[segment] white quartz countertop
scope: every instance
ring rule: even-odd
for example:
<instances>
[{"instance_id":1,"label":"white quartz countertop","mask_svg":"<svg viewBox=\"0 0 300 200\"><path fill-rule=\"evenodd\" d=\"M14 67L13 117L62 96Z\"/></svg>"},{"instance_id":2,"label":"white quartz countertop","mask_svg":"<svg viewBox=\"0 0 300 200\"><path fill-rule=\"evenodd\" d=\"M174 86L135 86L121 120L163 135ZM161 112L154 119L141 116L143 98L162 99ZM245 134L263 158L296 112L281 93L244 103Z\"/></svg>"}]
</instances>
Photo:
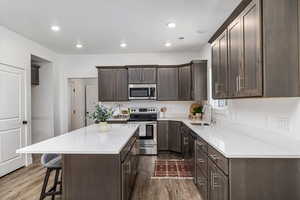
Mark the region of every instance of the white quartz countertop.
<instances>
[{"instance_id":1,"label":"white quartz countertop","mask_svg":"<svg viewBox=\"0 0 300 200\"><path fill-rule=\"evenodd\" d=\"M300 158L300 140L288 136L278 132L274 132L266 130L255 128L245 125L234 123L227 123L217 124L212 126L208 126L192 125L190 120L186 118L174 118L171 117L167 118L161 118L157 120L168 120L181 121L186 125L194 132L226 157L229 158Z\"/></svg>"},{"instance_id":2,"label":"white quartz countertop","mask_svg":"<svg viewBox=\"0 0 300 200\"><path fill-rule=\"evenodd\" d=\"M100 132L100 128L99 125L93 125L70 132L63 135L52 138L41 142L36 144L31 145L21 149L17 150L17 153L26 153L39 154L46 153L69 154L119 154L122 149L138 129L139 125L133 124L112 124L107 132Z\"/></svg>"}]
</instances>

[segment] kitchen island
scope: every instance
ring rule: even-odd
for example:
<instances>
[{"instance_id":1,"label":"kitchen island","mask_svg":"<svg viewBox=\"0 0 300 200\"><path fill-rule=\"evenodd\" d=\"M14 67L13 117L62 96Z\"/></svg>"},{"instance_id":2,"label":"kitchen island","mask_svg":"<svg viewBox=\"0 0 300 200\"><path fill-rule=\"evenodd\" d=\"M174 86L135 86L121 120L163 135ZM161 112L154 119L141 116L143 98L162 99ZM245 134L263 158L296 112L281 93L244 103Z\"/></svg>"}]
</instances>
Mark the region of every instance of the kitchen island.
<instances>
[{"instance_id":1,"label":"kitchen island","mask_svg":"<svg viewBox=\"0 0 300 200\"><path fill-rule=\"evenodd\" d=\"M127 200L130 196L135 180L137 174L138 158L138 151L139 147L137 142L138 136L139 126L134 124L115 124L110 126L110 129L106 132L100 132L99 125L94 125L76 130L18 150L17 153L36 154L53 153L62 155L63 167L63 200L97 200L101 199L110 200Z\"/></svg>"}]
</instances>

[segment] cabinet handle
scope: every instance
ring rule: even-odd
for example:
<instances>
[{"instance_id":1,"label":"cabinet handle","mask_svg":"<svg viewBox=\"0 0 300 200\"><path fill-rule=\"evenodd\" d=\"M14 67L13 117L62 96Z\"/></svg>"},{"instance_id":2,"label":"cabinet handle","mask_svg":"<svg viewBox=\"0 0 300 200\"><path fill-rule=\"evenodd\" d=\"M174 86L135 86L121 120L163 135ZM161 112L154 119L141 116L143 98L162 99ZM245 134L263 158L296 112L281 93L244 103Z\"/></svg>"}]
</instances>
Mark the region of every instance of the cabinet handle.
<instances>
[{"instance_id":1,"label":"cabinet handle","mask_svg":"<svg viewBox=\"0 0 300 200\"><path fill-rule=\"evenodd\" d=\"M197 183L201 186L205 186L206 184L205 180L199 177L198 176L198 180Z\"/></svg>"},{"instance_id":2,"label":"cabinet handle","mask_svg":"<svg viewBox=\"0 0 300 200\"><path fill-rule=\"evenodd\" d=\"M216 173L212 172L211 175L211 188L213 189L221 187L222 186L218 184L214 181L216 180L221 177Z\"/></svg>"},{"instance_id":3,"label":"cabinet handle","mask_svg":"<svg viewBox=\"0 0 300 200\"><path fill-rule=\"evenodd\" d=\"M203 159L199 158L197 159L199 163L205 163L205 161Z\"/></svg>"},{"instance_id":4,"label":"cabinet handle","mask_svg":"<svg viewBox=\"0 0 300 200\"><path fill-rule=\"evenodd\" d=\"M239 90L239 76L237 76L236 79L236 91L238 94Z\"/></svg>"},{"instance_id":5,"label":"cabinet handle","mask_svg":"<svg viewBox=\"0 0 300 200\"><path fill-rule=\"evenodd\" d=\"M188 138L186 137L184 137L184 145L188 145L189 143L188 142Z\"/></svg>"},{"instance_id":6,"label":"cabinet handle","mask_svg":"<svg viewBox=\"0 0 300 200\"><path fill-rule=\"evenodd\" d=\"M198 141L197 143L196 141L197 146L196 146L198 150L202 150L201 149L204 145L204 143Z\"/></svg>"},{"instance_id":7,"label":"cabinet handle","mask_svg":"<svg viewBox=\"0 0 300 200\"><path fill-rule=\"evenodd\" d=\"M131 172L131 163L129 161L128 165L128 169L127 173L130 174Z\"/></svg>"},{"instance_id":8,"label":"cabinet handle","mask_svg":"<svg viewBox=\"0 0 300 200\"><path fill-rule=\"evenodd\" d=\"M219 160L219 157L216 155L210 155L211 159L215 161Z\"/></svg>"}]
</instances>

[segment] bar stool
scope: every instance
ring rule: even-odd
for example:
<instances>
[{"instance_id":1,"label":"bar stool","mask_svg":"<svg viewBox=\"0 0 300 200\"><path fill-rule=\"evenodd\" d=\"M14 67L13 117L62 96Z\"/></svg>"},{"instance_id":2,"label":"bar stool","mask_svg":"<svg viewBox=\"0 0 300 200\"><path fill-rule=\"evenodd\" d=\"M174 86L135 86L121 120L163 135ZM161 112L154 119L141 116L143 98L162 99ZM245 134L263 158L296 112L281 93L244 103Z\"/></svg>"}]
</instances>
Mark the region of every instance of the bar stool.
<instances>
[{"instance_id":1,"label":"bar stool","mask_svg":"<svg viewBox=\"0 0 300 200\"><path fill-rule=\"evenodd\" d=\"M59 178L60 172L62 168L61 160L61 156L58 154L43 154L41 158L41 164L46 168L47 168L46 174L44 180L40 197L40 200L42 200L46 197L48 196L52 196L52 200L55 200L55 196L57 195L61 195L62 193L62 179L58 180ZM46 191L48 183L48 181L52 171L55 171L55 176L53 185L49 191ZM59 190L57 190L57 187L59 184L60 186Z\"/></svg>"}]
</instances>

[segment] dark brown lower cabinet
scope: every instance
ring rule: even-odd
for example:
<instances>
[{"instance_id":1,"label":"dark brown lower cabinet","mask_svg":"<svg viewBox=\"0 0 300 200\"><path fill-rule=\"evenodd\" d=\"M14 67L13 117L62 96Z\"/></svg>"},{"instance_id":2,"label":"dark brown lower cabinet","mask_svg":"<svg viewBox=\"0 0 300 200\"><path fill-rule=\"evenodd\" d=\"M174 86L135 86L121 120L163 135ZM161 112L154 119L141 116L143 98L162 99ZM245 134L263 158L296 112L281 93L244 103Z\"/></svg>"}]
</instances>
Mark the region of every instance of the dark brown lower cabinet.
<instances>
[{"instance_id":1,"label":"dark brown lower cabinet","mask_svg":"<svg viewBox=\"0 0 300 200\"><path fill-rule=\"evenodd\" d=\"M169 137L168 135L169 143L169 150L174 152L181 153L181 133L180 131L181 127L181 123L179 122L174 121L170 121L169 124Z\"/></svg>"},{"instance_id":2,"label":"dark brown lower cabinet","mask_svg":"<svg viewBox=\"0 0 300 200\"><path fill-rule=\"evenodd\" d=\"M181 122L173 121L158 121L157 132L158 132L157 135L158 151L169 151L177 153L181 153L182 149L182 144L181 139L182 141L181 134Z\"/></svg>"},{"instance_id":3,"label":"dark brown lower cabinet","mask_svg":"<svg viewBox=\"0 0 300 200\"><path fill-rule=\"evenodd\" d=\"M208 170L209 178L208 176L209 184L209 200L228 200L229 198L229 181L227 176L210 160L208 160Z\"/></svg>"},{"instance_id":4,"label":"dark brown lower cabinet","mask_svg":"<svg viewBox=\"0 0 300 200\"><path fill-rule=\"evenodd\" d=\"M138 135L138 131L128 142L125 147L121 150L120 154L97 154L89 155L83 154L73 155L63 155L63 200L97 200L101 199L110 200L129 200L134 186L138 170L139 159L138 154L139 145L137 141Z\"/></svg>"},{"instance_id":5,"label":"dark brown lower cabinet","mask_svg":"<svg viewBox=\"0 0 300 200\"><path fill-rule=\"evenodd\" d=\"M189 130L186 126L182 126L181 128L182 142L182 155L184 159L187 159L189 156L190 152L189 137Z\"/></svg>"},{"instance_id":6,"label":"dark brown lower cabinet","mask_svg":"<svg viewBox=\"0 0 300 200\"><path fill-rule=\"evenodd\" d=\"M196 178L197 183L197 187L198 189L202 200L208 200L208 178L202 174L202 173L199 169L198 167L197 170L197 180Z\"/></svg>"},{"instance_id":7,"label":"dark brown lower cabinet","mask_svg":"<svg viewBox=\"0 0 300 200\"><path fill-rule=\"evenodd\" d=\"M158 151L168 151L168 138L169 122L167 121L158 121L157 128L157 145Z\"/></svg>"}]
</instances>

